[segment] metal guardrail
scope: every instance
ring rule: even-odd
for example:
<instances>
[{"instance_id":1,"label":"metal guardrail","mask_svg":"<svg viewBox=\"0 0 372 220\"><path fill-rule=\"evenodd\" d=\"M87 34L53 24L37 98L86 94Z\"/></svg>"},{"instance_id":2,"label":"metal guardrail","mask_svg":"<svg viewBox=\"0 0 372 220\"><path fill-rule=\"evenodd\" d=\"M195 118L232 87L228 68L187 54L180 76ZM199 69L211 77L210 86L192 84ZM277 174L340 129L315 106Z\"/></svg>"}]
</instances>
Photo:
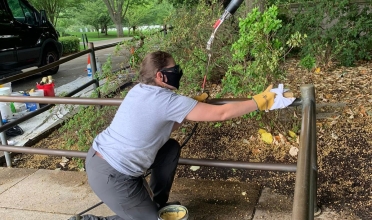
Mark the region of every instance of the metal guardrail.
<instances>
[{"instance_id":1,"label":"metal guardrail","mask_svg":"<svg viewBox=\"0 0 372 220\"><path fill-rule=\"evenodd\" d=\"M291 172L296 172L296 178L294 195L292 219L297 220L310 220L314 219L314 213L320 213L316 203L317 193L317 162L316 129L315 102L315 89L313 85L303 85L301 88L301 99L296 99L292 106L302 106L302 120L299 151L297 164L260 163L256 163L236 161L223 161L219 160L182 158L179 159L179 164L184 165L194 165L244 169ZM103 98L86 98L64 97L15 97L0 96L0 102L28 102L47 103L48 105L17 120L4 125L0 122L1 141L0 150L4 151L8 166L11 166L10 157L9 152L39 154L85 158L87 153L78 151L61 150L13 146L6 145L6 140L4 131L13 126L45 111L57 104L92 105L108 105L119 106L123 99ZM39 73L86 54L90 52L93 76L96 71L95 55L94 51L111 47L116 46L117 43L102 46L94 48L93 43L89 43L89 49L69 56L53 63L40 68L6 78L0 80L0 84L2 84L30 76ZM246 100L249 99L211 99L208 103L217 105ZM71 96L90 85L95 83L95 87L99 87L99 82L94 79L66 96Z\"/></svg>"}]
</instances>

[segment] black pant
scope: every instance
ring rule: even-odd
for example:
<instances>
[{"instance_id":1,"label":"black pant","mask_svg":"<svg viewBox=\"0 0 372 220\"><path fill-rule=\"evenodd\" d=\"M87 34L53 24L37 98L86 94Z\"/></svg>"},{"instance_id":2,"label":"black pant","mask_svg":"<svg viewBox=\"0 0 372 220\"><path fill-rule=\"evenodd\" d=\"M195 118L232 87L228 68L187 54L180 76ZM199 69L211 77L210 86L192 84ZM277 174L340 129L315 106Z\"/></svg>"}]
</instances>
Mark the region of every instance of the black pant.
<instances>
[{"instance_id":1,"label":"black pant","mask_svg":"<svg viewBox=\"0 0 372 220\"><path fill-rule=\"evenodd\" d=\"M171 187L172 186L178 161L180 154L180 146L178 142L173 139L169 139L158 152L154 162L150 167L151 171L150 186L153 193L153 201L143 183L144 177L134 177L122 174L114 169L104 160L96 155L93 147L89 150L86 161L86 170L88 177L88 181L92 189L96 194L117 216L106 218L118 220L124 219L139 220L158 220L158 206L163 206L168 200Z\"/></svg>"}]
</instances>

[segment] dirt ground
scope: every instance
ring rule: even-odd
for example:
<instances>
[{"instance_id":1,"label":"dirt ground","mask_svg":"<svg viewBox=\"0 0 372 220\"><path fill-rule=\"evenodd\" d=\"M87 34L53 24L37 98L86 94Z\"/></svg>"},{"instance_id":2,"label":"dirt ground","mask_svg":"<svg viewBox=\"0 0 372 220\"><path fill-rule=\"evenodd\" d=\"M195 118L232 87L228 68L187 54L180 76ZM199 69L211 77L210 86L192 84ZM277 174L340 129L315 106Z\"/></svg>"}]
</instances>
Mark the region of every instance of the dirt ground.
<instances>
[{"instance_id":1,"label":"dirt ground","mask_svg":"<svg viewBox=\"0 0 372 220\"><path fill-rule=\"evenodd\" d=\"M372 94L371 90L372 62L361 62L355 67L335 67L325 70L320 68L310 71L301 69L296 60L290 60L285 68L288 73L285 79L276 83L282 83L294 93L296 97L300 97L300 86L304 84L314 84L316 91L317 115L318 182L318 206L324 205L335 210L347 210L357 215L362 219L372 219L372 196L371 192L372 174L371 158L372 124L371 118L372 114ZM241 117L230 121L218 123L198 123L198 128L191 138L183 148L181 157L226 160L277 163L296 163L301 121L301 109L297 107L274 111L262 114L262 120ZM179 165L177 172L177 177L182 177L204 179L229 180L247 182L256 182L264 186L272 188L277 193L293 196L295 173L260 171L206 167L193 167ZM79 170L77 163L71 158L65 158L28 154L15 156L15 167L22 167L48 169ZM61 135L56 131L49 136L41 140L32 147L62 148L63 141L60 140ZM181 128L171 136L183 143L196 123L185 123ZM265 143L261 137L260 128L273 135L273 141L269 144ZM220 89L217 85L210 85L211 97Z\"/></svg>"}]
</instances>

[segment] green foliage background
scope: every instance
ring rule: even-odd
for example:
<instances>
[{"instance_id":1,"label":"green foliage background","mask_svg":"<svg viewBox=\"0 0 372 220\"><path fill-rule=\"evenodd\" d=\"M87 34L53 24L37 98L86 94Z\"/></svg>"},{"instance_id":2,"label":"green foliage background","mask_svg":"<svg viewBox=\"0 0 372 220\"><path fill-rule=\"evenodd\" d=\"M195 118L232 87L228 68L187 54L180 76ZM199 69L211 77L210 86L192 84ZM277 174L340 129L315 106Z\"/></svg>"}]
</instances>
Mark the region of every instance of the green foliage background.
<instances>
[{"instance_id":1,"label":"green foliage background","mask_svg":"<svg viewBox=\"0 0 372 220\"><path fill-rule=\"evenodd\" d=\"M357 4L358 1L344 0L318 0L315 4L313 1L301 0L296 0L296 7L292 4L285 4L289 1L279 1L281 8L281 16L285 23L280 33L283 36L293 32L298 31L308 36L304 45L300 49L298 54L302 57L313 57L316 61L317 66L322 66L329 67L334 61L345 66L350 66L354 65L356 61L364 59L371 59L372 40L371 36L372 26L372 15L371 11L372 1L365 1L365 4Z\"/></svg>"},{"instance_id":2,"label":"green foliage background","mask_svg":"<svg viewBox=\"0 0 372 220\"><path fill-rule=\"evenodd\" d=\"M63 49L63 55L71 54L72 53L79 52L80 48L80 39L74 36L69 36L67 37L61 37L59 38L59 42L61 42Z\"/></svg>"}]
</instances>

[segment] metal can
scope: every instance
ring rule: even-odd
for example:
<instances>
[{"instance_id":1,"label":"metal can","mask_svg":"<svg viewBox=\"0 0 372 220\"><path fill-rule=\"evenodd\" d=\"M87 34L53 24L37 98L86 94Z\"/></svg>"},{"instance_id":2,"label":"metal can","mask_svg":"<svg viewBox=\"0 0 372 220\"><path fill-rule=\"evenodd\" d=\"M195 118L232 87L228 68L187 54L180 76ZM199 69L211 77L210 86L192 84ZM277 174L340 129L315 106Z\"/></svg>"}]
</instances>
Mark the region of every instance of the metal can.
<instances>
[{"instance_id":1,"label":"metal can","mask_svg":"<svg viewBox=\"0 0 372 220\"><path fill-rule=\"evenodd\" d=\"M189 215L188 211L186 207L181 205L168 205L159 210L158 215L158 220L188 220L189 216Z\"/></svg>"}]
</instances>

